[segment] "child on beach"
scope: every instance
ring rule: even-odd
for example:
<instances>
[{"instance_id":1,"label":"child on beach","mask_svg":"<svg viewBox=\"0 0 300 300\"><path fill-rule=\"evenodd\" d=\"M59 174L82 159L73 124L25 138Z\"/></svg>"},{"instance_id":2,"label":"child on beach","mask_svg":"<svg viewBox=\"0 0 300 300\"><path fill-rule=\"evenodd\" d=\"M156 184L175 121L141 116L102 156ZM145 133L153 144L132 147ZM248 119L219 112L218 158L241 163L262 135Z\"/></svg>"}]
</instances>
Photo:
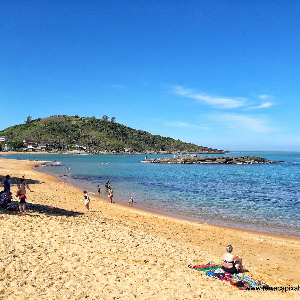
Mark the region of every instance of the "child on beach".
<instances>
[{"instance_id":1,"label":"child on beach","mask_svg":"<svg viewBox=\"0 0 300 300\"><path fill-rule=\"evenodd\" d=\"M83 192L84 194L85 202L85 206L87 210L88 211L89 211L90 199L88 195L87 196L87 191L84 190Z\"/></svg>"},{"instance_id":2,"label":"child on beach","mask_svg":"<svg viewBox=\"0 0 300 300\"><path fill-rule=\"evenodd\" d=\"M21 184L17 192L16 196L19 197L20 202L19 206L19 209L21 214L25 214L26 212L26 192L25 179L21 179Z\"/></svg>"},{"instance_id":3,"label":"child on beach","mask_svg":"<svg viewBox=\"0 0 300 300\"><path fill-rule=\"evenodd\" d=\"M128 204L132 206L133 204L133 199L132 195L129 199Z\"/></svg>"},{"instance_id":4,"label":"child on beach","mask_svg":"<svg viewBox=\"0 0 300 300\"><path fill-rule=\"evenodd\" d=\"M108 195L109 199L110 197L110 202L113 203L112 198L113 200L113 190L110 188Z\"/></svg>"}]
</instances>

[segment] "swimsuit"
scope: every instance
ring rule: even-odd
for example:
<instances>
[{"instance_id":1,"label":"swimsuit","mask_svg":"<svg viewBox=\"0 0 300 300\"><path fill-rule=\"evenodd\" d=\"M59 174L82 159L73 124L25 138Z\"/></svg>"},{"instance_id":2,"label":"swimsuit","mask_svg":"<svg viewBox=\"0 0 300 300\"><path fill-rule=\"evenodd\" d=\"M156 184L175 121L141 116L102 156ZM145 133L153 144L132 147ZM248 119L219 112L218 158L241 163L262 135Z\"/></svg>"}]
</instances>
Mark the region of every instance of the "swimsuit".
<instances>
[{"instance_id":1,"label":"swimsuit","mask_svg":"<svg viewBox=\"0 0 300 300\"><path fill-rule=\"evenodd\" d=\"M84 195L85 200L85 204L89 203L90 202L90 198L86 195Z\"/></svg>"},{"instance_id":2,"label":"swimsuit","mask_svg":"<svg viewBox=\"0 0 300 300\"><path fill-rule=\"evenodd\" d=\"M235 261L231 261L223 260L224 263L228 263L233 264L234 262Z\"/></svg>"},{"instance_id":3,"label":"swimsuit","mask_svg":"<svg viewBox=\"0 0 300 300\"><path fill-rule=\"evenodd\" d=\"M22 203L26 203L25 198L26 200L26 196L22 194L20 196L19 194L20 205Z\"/></svg>"},{"instance_id":4,"label":"swimsuit","mask_svg":"<svg viewBox=\"0 0 300 300\"><path fill-rule=\"evenodd\" d=\"M236 270L235 264L234 266L230 268L225 268L227 267L222 266L222 268L225 272L233 274L238 273L237 268Z\"/></svg>"},{"instance_id":5,"label":"swimsuit","mask_svg":"<svg viewBox=\"0 0 300 300\"><path fill-rule=\"evenodd\" d=\"M235 265L234 265L234 261L231 261L223 260L224 263L228 263L233 265L231 268L229 268L222 266L222 268L225 272L233 274L238 273L238 272Z\"/></svg>"}]
</instances>

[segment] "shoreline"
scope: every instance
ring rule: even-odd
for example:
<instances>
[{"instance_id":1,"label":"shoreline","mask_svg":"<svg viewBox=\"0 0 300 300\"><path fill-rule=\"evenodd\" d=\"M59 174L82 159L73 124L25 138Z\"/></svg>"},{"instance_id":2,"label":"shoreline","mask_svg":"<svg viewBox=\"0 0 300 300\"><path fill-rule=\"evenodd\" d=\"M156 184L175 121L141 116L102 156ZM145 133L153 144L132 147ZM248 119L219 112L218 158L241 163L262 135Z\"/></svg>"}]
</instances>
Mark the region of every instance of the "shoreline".
<instances>
[{"instance_id":1,"label":"shoreline","mask_svg":"<svg viewBox=\"0 0 300 300\"><path fill-rule=\"evenodd\" d=\"M22 152L14 151L11 151L7 152L0 152L0 156L11 155L23 155L40 154L60 154L56 152L51 153L46 151L31 151L27 152L23 151ZM5 158L4 156L3 158Z\"/></svg>"},{"instance_id":2,"label":"shoreline","mask_svg":"<svg viewBox=\"0 0 300 300\"><path fill-rule=\"evenodd\" d=\"M142 205L135 204L135 206L130 206L124 203L116 202L113 203L121 206L122 207L130 209L128 210L133 210L140 213L152 214L158 217L164 217L180 221L185 221L197 224L207 225L218 228L223 229L229 229L237 231L250 233L263 235L267 237L271 236L279 238L285 238L293 240L300 240L300 235L293 235L283 234L266 231L260 231L252 229L248 229L239 227L231 226L225 223L223 225L220 220L220 224L213 223L213 221L190 217L186 215L180 214L175 212L171 212L160 210L156 208L147 207ZM100 199L105 202L110 203L109 201L101 197L95 193L93 196ZM80 190L80 188L72 185L71 186ZM71 184L61 181L69 185Z\"/></svg>"},{"instance_id":3,"label":"shoreline","mask_svg":"<svg viewBox=\"0 0 300 300\"><path fill-rule=\"evenodd\" d=\"M129 207L126 201L120 201L116 203L125 207L137 209L142 212L146 212L177 219L182 220L198 223L208 224L214 226L225 228L230 228L236 230L246 231L251 232L268 235L280 236L293 238L300 239L300 233L290 233L276 229L272 231L268 228L264 227L260 224L248 224L221 220L207 219L203 219L199 217L186 215L175 211L167 211L135 203L133 207ZM64 181L65 177L56 177L54 173L48 172L43 172L42 168L39 168L43 164L42 162L36 166L38 169L34 169L38 172L52 176L62 182L80 190L82 189L75 183L79 182L76 179L72 178L65 180ZM106 200L107 194L102 193L101 196L95 192L91 192L93 196L98 197L104 201L110 202ZM47 162L50 164L52 162ZM253 228L249 227L253 226Z\"/></svg>"},{"instance_id":4,"label":"shoreline","mask_svg":"<svg viewBox=\"0 0 300 300\"><path fill-rule=\"evenodd\" d=\"M242 223L234 222L229 220L211 219L204 219L200 217L188 215L174 211L168 211L157 208L149 207L145 205L135 204L133 208L135 208L141 211L152 213L181 220L184 220L193 222L206 224L239 230L243 230L251 232L264 234L268 235L281 236L293 238L300 239L300 233L288 232L283 229L275 229L271 230L270 227L266 228L261 224L254 224ZM46 161L36 161L37 165L33 168L38 172L52 176L58 180L80 190L83 189L77 184L77 180L73 178L65 181L60 178L54 174L50 172L43 172L42 169L38 170L35 167L39 168L44 163L51 165L51 162L55 164L58 162ZM22 152L22 154L47 154L44 152ZM125 207L129 207L126 201L119 201L118 205L119 204ZM92 195L100 198L104 201L108 201L106 199L93 192L92 191ZM7 152L7 154L21 154L18 152ZM58 153L46 153L49 154L60 154Z\"/></svg>"},{"instance_id":5,"label":"shoreline","mask_svg":"<svg viewBox=\"0 0 300 300\"><path fill-rule=\"evenodd\" d=\"M228 220L210 219L203 219L200 217L187 215L174 211L165 211L158 208L149 207L144 205L139 204L135 204L134 208L138 209L142 211L148 212L160 215L177 219L189 221L198 223L202 223L220 227L229 228L237 230L242 230L269 235L289 237L293 238L300 239L300 233L288 232L284 230L276 229L272 231L270 228L266 228L261 224L252 224L233 222ZM64 181L54 174L50 172L43 172L42 169L38 170L34 169L38 172L52 176L60 181L80 190L82 189L77 183L76 179L72 178L68 181L69 180ZM57 162L47 161L36 161L37 165L35 167L39 168L44 163L48 164L55 163ZM128 208L127 201L121 201L117 203ZM24 154L45 154L45 152L33 152L27 153L23 153ZM10 152L6 154L19 154L19 152ZM100 197L102 200L107 201L105 198ZM91 193L95 196L97 196L96 193ZM49 154L54 154L52 153L46 153ZM250 227L253 226L253 228Z\"/></svg>"},{"instance_id":6,"label":"shoreline","mask_svg":"<svg viewBox=\"0 0 300 300\"><path fill-rule=\"evenodd\" d=\"M28 192L28 202L35 206L24 216L13 213L1 213L0 218L0 229L10 234L3 234L0 238L0 250L3 255L0 265L0 277L3 281L0 287L0 295L7 299L25 299L25 295L30 295L31 299L43 298L52 299L61 299L63 294L75 299L84 299L87 295L94 299L112 299L112 297L149 299L153 298L168 299L237 299L243 294L243 299L259 299L268 296L274 299L298 299L299 293L295 292L253 291L243 292L225 282L215 280L186 267L211 262L219 264L226 245L232 244L235 252L241 256L250 277L259 279L271 286L287 286L297 287L299 281L300 239L221 227L204 223L199 223L151 213L115 203L111 204L106 200L91 195L91 211L86 213L82 191L65 183L54 177L32 169L38 162L6 159L0 162L1 173L19 178L24 174L26 179L38 180L42 183L30 185L32 192ZM17 187L11 186L14 196Z\"/></svg>"}]
</instances>

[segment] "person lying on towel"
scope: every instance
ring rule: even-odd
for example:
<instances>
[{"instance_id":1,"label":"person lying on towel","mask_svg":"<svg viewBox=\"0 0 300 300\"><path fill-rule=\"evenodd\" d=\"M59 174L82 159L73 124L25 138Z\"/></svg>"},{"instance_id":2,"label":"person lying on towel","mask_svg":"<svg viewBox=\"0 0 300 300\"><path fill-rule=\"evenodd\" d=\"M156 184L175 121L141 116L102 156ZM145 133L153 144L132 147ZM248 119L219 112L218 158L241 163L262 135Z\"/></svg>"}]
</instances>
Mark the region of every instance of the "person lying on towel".
<instances>
[{"instance_id":1,"label":"person lying on towel","mask_svg":"<svg viewBox=\"0 0 300 300\"><path fill-rule=\"evenodd\" d=\"M230 244L226 247L227 253L226 251L223 255L223 265L222 267L225 272L233 274L238 273L243 273L244 271L242 263L242 259L240 256L232 254L233 248Z\"/></svg>"}]
</instances>

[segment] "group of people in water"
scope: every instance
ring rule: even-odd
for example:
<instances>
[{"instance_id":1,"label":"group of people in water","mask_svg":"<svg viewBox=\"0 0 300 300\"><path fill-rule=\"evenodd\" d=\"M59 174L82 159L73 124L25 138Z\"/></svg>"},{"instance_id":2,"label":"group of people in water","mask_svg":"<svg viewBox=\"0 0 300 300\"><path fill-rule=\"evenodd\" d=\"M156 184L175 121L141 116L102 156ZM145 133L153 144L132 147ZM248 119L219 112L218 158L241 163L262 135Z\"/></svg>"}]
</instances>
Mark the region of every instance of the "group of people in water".
<instances>
[{"instance_id":1,"label":"group of people in water","mask_svg":"<svg viewBox=\"0 0 300 300\"><path fill-rule=\"evenodd\" d=\"M113 200L114 192L109 181L110 180L106 181L105 185L106 195L107 193L109 200L110 198L110 203L114 203ZM87 210L88 211L89 211L90 201L90 199L86 190L83 191L84 195L85 202L85 206ZM131 196L128 201L128 205L131 206L133 206L134 201L132 196ZM97 191L100 196L101 193L101 188L99 184L97 186Z\"/></svg>"},{"instance_id":2,"label":"group of people in water","mask_svg":"<svg viewBox=\"0 0 300 300\"><path fill-rule=\"evenodd\" d=\"M105 184L106 192L107 193L109 198L110 198L110 202L113 203L113 191L109 182L108 180ZM85 206L87 210L88 212L90 208L90 197L88 196L88 192L85 190L83 191L84 195L85 202ZM97 185L97 190L98 194L101 194L101 189L100 185Z\"/></svg>"}]
</instances>

